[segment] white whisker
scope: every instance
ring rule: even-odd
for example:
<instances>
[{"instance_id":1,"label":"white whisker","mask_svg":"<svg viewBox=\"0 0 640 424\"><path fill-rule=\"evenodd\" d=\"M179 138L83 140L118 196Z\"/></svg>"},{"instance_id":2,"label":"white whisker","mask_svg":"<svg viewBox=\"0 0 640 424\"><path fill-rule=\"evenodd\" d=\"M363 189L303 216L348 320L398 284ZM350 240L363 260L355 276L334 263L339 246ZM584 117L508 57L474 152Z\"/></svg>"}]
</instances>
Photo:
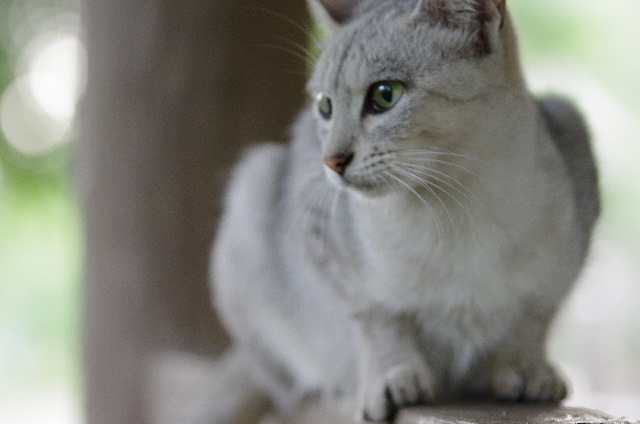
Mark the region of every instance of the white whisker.
<instances>
[{"instance_id":1,"label":"white whisker","mask_svg":"<svg viewBox=\"0 0 640 424\"><path fill-rule=\"evenodd\" d=\"M316 37L314 32L310 29L299 22L286 15L267 8L262 7L258 6L251 6L251 9L271 16L281 20L285 22L294 28L298 30L312 41L317 49L320 50L321 45L321 41Z\"/></svg>"},{"instance_id":2,"label":"white whisker","mask_svg":"<svg viewBox=\"0 0 640 424\"><path fill-rule=\"evenodd\" d=\"M401 152L405 152L411 154L424 154L444 156L455 157L472 161L480 162L486 164L486 161L477 157L456 152L440 147L433 146L428 149L420 149L416 148L412 149L404 149L398 151Z\"/></svg>"},{"instance_id":3,"label":"white whisker","mask_svg":"<svg viewBox=\"0 0 640 424\"><path fill-rule=\"evenodd\" d=\"M315 58L313 52L303 45L286 37L275 34L277 35L272 36L279 41L288 45L293 48L301 54L308 58L311 63L313 63Z\"/></svg>"},{"instance_id":4,"label":"white whisker","mask_svg":"<svg viewBox=\"0 0 640 424\"><path fill-rule=\"evenodd\" d=\"M298 51L292 49L284 46L268 44L258 44L255 46L260 47L268 48L270 49L279 51L284 52L302 60L309 66L314 66L315 64L313 60Z\"/></svg>"},{"instance_id":5,"label":"white whisker","mask_svg":"<svg viewBox=\"0 0 640 424\"><path fill-rule=\"evenodd\" d=\"M415 164L409 163L404 163L401 165L413 170L419 174L426 177L441 183L454 190L478 206L481 204L474 192L469 189L459 181L450 175L441 171ZM449 179L452 183L445 180L445 178Z\"/></svg>"},{"instance_id":6,"label":"white whisker","mask_svg":"<svg viewBox=\"0 0 640 424\"><path fill-rule=\"evenodd\" d=\"M449 193L444 190L436 185L422 178L408 170L393 164L388 165L396 172L404 176L417 182L421 186L430 192L438 201L441 205L448 217L452 225L455 227L455 221L445 203L442 199L435 191L432 186L437 188L443 191L451 197Z\"/></svg>"},{"instance_id":7,"label":"white whisker","mask_svg":"<svg viewBox=\"0 0 640 424\"><path fill-rule=\"evenodd\" d=\"M416 196L419 201L425 206L433 218L436 225L436 229L438 234L438 242L442 239L443 231L437 215L435 211L431 205L412 187L407 183L397 176L388 171L383 171L385 175L397 182L407 189Z\"/></svg>"},{"instance_id":8,"label":"white whisker","mask_svg":"<svg viewBox=\"0 0 640 424\"><path fill-rule=\"evenodd\" d=\"M338 215L337 214L340 198L343 193L343 189L339 188L336 188L334 193L332 202L332 206L330 210L330 217L334 218Z\"/></svg>"},{"instance_id":9,"label":"white whisker","mask_svg":"<svg viewBox=\"0 0 640 424\"><path fill-rule=\"evenodd\" d=\"M413 154L409 155L405 155L401 152L398 152L400 156L403 156L417 161L433 163L437 164L446 165L456 168L470 174L470 175L477 176L477 174L469 169L459 164L448 161L442 159L438 159L429 157L416 157L421 154L421 153L417 152ZM427 152L422 152L423 153Z\"/></svg>"},{"instance_id":10,"label":"white whisker","mask_svg":"<svg viewBox=\"0 0 640 424\"><path fill-rule=\"evenodd\" d=\"M438 169L431 168L428 164L441 165L449 165L471 175L476 176L474 172L463 166L433 157L442 153L416 149L406 150L395 153L399 153L387 162L399 173L398 169L403 169L403 174L436 196L442 204L443 200L433 190L438 190L452 200L468 218L475 232L479 234L476 217L466 205L471 204L482 209L482 204L473 191L453 176ZM452 219L449 209L443 204L448 215ZM451 153L451 157L459 155ZM414 153L409 156L409 152Z\"/></svg>"}]
</instances>

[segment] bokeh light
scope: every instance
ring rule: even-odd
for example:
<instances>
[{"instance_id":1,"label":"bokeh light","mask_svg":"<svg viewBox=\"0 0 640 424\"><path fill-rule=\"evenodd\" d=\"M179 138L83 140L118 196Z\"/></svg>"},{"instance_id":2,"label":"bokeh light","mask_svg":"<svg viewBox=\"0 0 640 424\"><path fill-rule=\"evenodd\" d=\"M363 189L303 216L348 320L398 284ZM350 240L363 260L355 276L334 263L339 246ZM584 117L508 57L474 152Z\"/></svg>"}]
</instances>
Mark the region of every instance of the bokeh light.
<instances>
[{"instance_id":1,"label":"bokeh light","mask_svg":"<svg viewBox=\"0 0 640 424\"><path fill-rule=\"evenodd\" d=\"M28 79L30 91L42 110L57 121L68 127L74 117L78 100L84 88L81 64L84 63L84 49L76 34L60 32L62 33L45 34L33 43L31 56L29 62Z\"/></svg>"},{"instance_id":2,"label":"bokeh light","mask_svg":"<svg viewBox=\"0 0 640 424\"><path fill-rule=\"evenodd\" d=\"M77 103L84 90L84 69L85 55L84 48L78 37L79 27L73 28L73 17L66 13L48 20L46 30L41 30L27 42L20 53L16 62L15 80L7 87L0 101L0 126L10 146L24 155L44 155L54 148L73 139L74 121ZM54 22L58 25L52 26Z\"/></svg>"}]
</instances>

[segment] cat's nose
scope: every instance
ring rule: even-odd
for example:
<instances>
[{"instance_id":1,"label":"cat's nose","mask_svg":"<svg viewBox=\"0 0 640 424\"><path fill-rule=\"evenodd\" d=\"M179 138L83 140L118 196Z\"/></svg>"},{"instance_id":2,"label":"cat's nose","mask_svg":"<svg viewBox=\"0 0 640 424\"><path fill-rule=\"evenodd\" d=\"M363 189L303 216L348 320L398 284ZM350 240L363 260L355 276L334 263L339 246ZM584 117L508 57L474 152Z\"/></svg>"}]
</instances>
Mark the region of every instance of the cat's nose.
<instances>
[{"instance_id":1,"label":"cat's nose","mask_svg":"<svg viewBox=\"0 0 640 424\"><path fill-rule=\"evenodd\" d=\"M353 158L353 154L340 154L328 157L327 156L324 160L325 165L340 175L344 174L348 165L349 165Z\"/></svg>"}]
</instances>

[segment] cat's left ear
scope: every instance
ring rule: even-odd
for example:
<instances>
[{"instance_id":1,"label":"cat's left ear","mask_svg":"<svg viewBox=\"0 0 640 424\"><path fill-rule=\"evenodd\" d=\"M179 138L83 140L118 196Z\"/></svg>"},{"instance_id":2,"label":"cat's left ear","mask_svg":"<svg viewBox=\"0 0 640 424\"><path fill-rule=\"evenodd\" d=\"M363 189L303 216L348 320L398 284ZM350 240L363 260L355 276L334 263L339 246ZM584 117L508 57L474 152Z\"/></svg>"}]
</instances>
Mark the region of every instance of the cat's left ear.
<instances>
[{"instance_id":1,"label":"cat's left ear","mask_svg":"<svg viewBox=\"0 0 640 424\"><path fill-rule=\"evenodd\" d=\"M308 4L313 17L321 28L328 33L334 32L340 27L351 19L354 14L357 3L357 0L308 0Z\"/></svg>"},{"instance_id":2,"label":"cat's left ear","mask_svg":"<svg viewBox=\"0 0 640 424\"><path fill-rule=\"evenodd\" d=\"M480 48L487 54L491 53L497 50L500 37L500 29L503 28L506 17L506 0L480 0L481 15L480 13L481 31Z\"/></svg>"},{"instance_id":3,"label":"cat's left ear","mask_svg":"<svg viewBox=\"0 0 640 424\"><path fill-rule=\"evenodd\" d=\"M479 30L478 49L479 53L488 54L496 50L499 44L500 30L503 26L506 18L506 0L420 0L409 18L415 22L420 21L426 21L434 25L440 25L447 28Z\"/></svg>"}]
</instances>

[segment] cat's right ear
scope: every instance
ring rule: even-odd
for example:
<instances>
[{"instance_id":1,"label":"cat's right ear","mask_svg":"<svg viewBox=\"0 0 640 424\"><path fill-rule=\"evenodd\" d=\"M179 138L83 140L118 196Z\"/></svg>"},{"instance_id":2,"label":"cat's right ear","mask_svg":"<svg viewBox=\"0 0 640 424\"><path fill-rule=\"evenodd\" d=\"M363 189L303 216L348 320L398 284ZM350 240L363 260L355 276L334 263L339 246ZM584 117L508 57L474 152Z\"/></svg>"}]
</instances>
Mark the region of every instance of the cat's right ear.
<instances>
[{"instance_id":1,"label":"cat's right ear","mask_svg":"<svg viewBox=\"0 0 640 424\"><path fill-rule=\"evenodd\" d=\"M331 33L335 31L348 21L350 20L353 15L358 0L307 0L313 17L318 25L327 33Z\"/></svg>"}]
</instances>

